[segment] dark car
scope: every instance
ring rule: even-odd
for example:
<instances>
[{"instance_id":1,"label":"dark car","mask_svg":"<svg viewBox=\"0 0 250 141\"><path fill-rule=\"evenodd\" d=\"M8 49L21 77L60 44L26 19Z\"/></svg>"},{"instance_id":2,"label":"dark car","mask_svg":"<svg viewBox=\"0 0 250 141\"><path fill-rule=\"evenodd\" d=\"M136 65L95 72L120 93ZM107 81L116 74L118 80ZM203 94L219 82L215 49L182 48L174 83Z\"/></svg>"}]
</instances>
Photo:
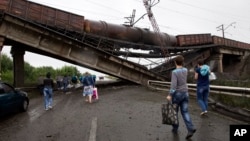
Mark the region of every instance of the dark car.
<instances>
[{"instance_id":1,"label":"dark car","mask_svg":"<svg viewBox=\"0 0 250 141\"><path fill-rule=\"evenodd\" d=\"M26 92L16 89L11 85L7 83L0 81L0 116L6 115L12 113L20 111L24 111L23 112L27 111L29 104L29 100L28 95Z\"/></svg>"}]
</instances>

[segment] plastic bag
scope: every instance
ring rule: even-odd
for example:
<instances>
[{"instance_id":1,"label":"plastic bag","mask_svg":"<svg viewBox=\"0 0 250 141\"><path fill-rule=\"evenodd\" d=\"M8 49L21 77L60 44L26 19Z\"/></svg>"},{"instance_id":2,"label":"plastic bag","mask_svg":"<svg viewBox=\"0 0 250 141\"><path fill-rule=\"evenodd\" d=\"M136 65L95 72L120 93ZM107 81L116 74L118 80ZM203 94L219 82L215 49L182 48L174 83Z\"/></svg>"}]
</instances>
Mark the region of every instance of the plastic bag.
<instances>
[{"instance_id":1,"label":"plastic bag","mask_svg":"<svg viewBox=\"0 0 250 141\"><path fill-rule=\"evenodd\" d=\"M209 76L209 79L210 81L215 80L217 79L215 74L212 72L211 72Z\"/></svg>"},{"instance_id":2,"label":"plastic bag","mask_svg":"<svg viewBox=\"0 0 250 141\"><path fill-rule=\"evenodd\" d=\"M177 109L176 110L177 106L176 105L169 102L165 104L162 104L162 124L172 125L174 124L178 124Z\"/></svg>"},{"instance_id":3,"label":"plastic bag","mask_svg":"<svg viewBox=\"0 0 250 141\"><path fill-rule=\"evenodd\" d=\"M94 100L98 100L99 99L98 94L97 88L95 88L97 87L93 88L93 92L92 99Z\"/></svg>"}]
</instances>

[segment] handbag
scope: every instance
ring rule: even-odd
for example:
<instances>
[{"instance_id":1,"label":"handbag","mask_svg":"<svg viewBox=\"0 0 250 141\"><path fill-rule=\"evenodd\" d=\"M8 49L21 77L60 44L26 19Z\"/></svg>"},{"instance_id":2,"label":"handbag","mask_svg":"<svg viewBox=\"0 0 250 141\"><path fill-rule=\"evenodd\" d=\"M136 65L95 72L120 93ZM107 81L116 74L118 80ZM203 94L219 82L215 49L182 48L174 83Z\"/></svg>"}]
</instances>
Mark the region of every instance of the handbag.
<instances>
[{"instance_id":1,"label":"handbag","mask_svg":"<svg viewBox=\"0 0 250 141\"><path fill-rule=\"evenodd\" d=\"M162 111L162 124L172 125L174 124L178 124L178 120L177 109L177 105L175 104L171 104L173 103L169 102L161 105L163 106L161 107Z\"/></svg>"}]
</instances>

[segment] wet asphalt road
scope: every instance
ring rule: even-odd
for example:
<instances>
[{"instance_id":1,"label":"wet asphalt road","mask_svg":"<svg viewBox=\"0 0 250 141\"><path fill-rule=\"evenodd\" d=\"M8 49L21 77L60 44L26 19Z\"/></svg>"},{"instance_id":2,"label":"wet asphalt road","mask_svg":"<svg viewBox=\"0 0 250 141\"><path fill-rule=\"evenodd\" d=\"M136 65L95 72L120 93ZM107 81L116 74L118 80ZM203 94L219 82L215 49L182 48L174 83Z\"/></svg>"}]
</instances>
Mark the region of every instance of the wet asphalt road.
<instances>
[{"instance_id":1,"label":"wet asphalt road","mask_svg":"<svg viewBox=\"0 0 250 141\"><path fill-rule=\"evenodd\" d=\"M111 86L104 88L98 88L99 100L91 104L85 102L80 90L76 90L69 94L65 94L60 92L55 92L54 99L54 105L53 110L45 111L43 107L43 97L31 99L29 110L25 113L19 113L2 118L0 122L0 141L184 141L187 133L186 128L181 117L180 118L180 126L178 135L173 135L171 131L171 126L161 124L161 104L165 102L166 93L158 91L153 91L141 86ZM229 125L234 124L246 124L244 123L224 116L212 111L209 111L208 116L200 117L200 110L195 98L191 96L189 110L194 124L197 130L191 140L194 141L229 141Z\"/></svg>"}]
</instances>

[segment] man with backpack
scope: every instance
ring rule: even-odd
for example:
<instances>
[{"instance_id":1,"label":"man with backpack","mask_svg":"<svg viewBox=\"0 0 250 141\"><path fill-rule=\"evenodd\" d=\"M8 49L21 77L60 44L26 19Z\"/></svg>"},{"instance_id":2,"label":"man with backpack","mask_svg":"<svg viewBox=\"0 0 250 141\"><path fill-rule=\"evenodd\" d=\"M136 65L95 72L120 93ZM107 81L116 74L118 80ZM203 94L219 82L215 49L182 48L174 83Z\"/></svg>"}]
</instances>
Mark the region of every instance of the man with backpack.
<instances>
[{"instance_id":1,"label":"man with backpack","mask_svg":"<svg viewBox=\"0 0 250 141\"><path fill-rule=\"evenodd\" d=\"M198 103L202 111L200 114L201 116L205 114L207 114L208 108L208 99L210 88L209 89L210 81L209 82L210 67L208 65L204 64L204 61L200 59L199 58L197 67L195 71L195 78L197 81L197 97Z\"/></svg>"}]
</instances>

